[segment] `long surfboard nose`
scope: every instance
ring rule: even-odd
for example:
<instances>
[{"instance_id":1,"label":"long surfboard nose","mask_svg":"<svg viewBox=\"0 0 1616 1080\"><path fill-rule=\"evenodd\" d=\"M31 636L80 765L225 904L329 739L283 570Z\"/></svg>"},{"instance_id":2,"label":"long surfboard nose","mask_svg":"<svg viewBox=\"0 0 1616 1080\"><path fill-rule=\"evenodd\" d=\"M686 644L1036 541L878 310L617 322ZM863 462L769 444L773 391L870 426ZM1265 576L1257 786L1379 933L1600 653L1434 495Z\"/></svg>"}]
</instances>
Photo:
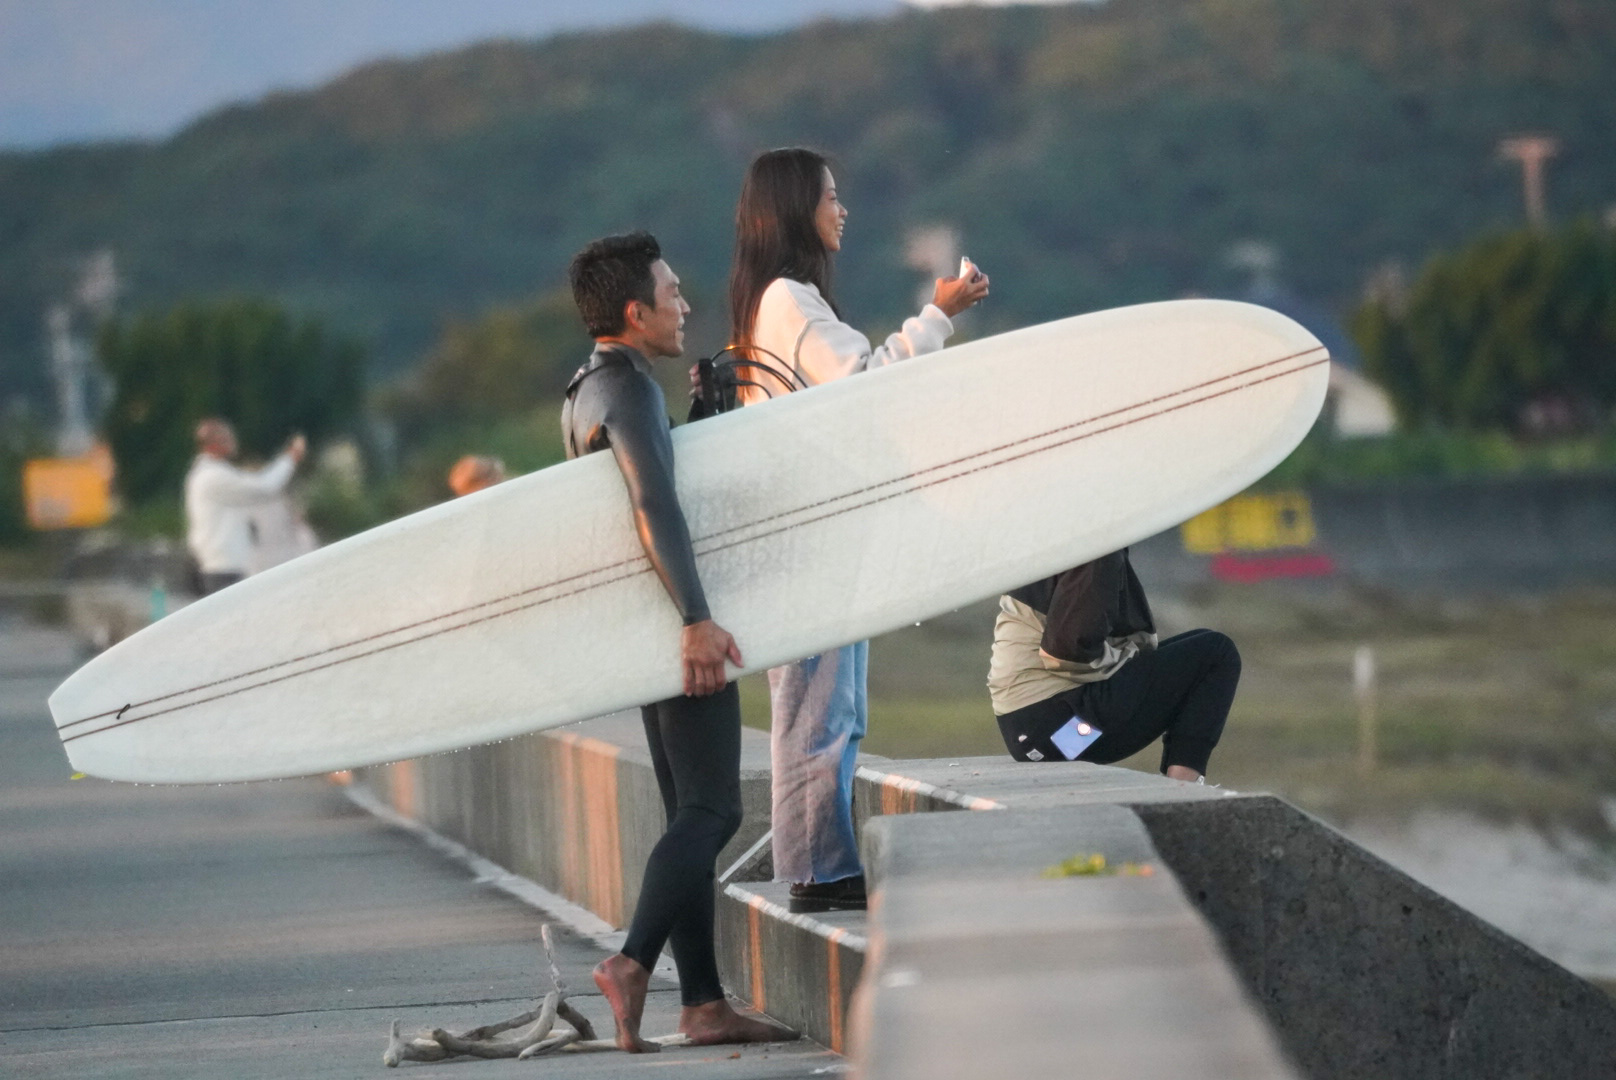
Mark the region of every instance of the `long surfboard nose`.
<instances>
[{"instance_id":1,"label":"long surfboard nose","mask_svg":"<svg viewBox=\"0 0 1616 1080\"><path fill-rule=\"evenodd\" d=\"M48 698L48 706L68 760L75 772L110 780L141 781L150 779L139 765L118 749L120 743L107 739L88 738L92 734L121 724L135 703L126 702L116 707L99 707L85 703L96 699L95 690L102 685L97 666L98 656L69 676Z\"/></svg>"}]
</instances>

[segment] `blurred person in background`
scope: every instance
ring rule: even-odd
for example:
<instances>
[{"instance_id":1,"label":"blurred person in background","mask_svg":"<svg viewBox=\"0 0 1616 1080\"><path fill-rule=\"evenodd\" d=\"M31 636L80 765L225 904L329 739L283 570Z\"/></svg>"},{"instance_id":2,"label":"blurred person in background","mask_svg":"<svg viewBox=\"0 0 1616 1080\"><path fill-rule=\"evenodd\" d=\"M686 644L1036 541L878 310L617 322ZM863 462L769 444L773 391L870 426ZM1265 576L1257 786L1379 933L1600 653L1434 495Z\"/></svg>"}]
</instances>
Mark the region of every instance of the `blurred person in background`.
<instances>
[{"instance_id":1,"label":"blurred person in background","mask_svg":"<svg viewBox=\"0 0 1616 1080\"><path fill-rule=\"evenodd\" d=\"M241 580L253 570L255 555L252 513L280 501L306 451L306 441L300 433L292 436L281 453L265 468L255 471L240 468L233 463L238 450L236 435L228 421L209 417L198 424L195 436L199 451L185 479L184 490L188 549L198 565L202 595L208 595Z\"/></svg>"},{"instance_id":2,"label":"blurred person in background","mask_svg":"<svg viewBox=\"0 0 1616 1080\"><path fill-rule=\"evenodd\" d=\"M761 386L740 386L739 401L752 406L779 392L812 386L940 350L954 329L952 319L988 295L989 279L972 265L962 277L937 278L932 301L878 346L842 319L832 291L833 256L840 250L847 215L825 156L805 148L784 148L759 154L747 171L736 212L736 244L730 280L731 346L742 356L740 377ZM861 642L770 670L773 807L773 861L777 878L791 883L790 907L797 912L864 908L867 897L852 814L852 781L859 744L866 731L868 642Z\"/></svg>"},{"instance_id":3,"label":"blurred person in background","mask_svg":"<svg viewBox=\"0 0 1616 1080\"><path fill-rule=\"evenodd\" d=\"M1125 549L1002 595L996 624L988 685L997 722L1010 755L1020 762L1083 760L1104 765L1127 758L1161 738L1163 744L1160 772L1173 779L1200 783L1223 730L1241 675L1241 659L1232 639L1215 630L1197 629L1158 642L1153 617L1142 586Z\"/></svg>"},{"instance_id":4,"label":"blurred person in background","mask_svg":"<svg viewBox=\"0 0 1616 1080\"><path fill-rule=\"evenodd\" d=\"M319 539L306 519L301 505L284 490L279 496L246 511L252 545L245 576L252 576L319 548Z\"/></svg>"},{"instance_id":5,"label":"blurred person in background","mask_svg":"<svg viewBox=\"0 0 1616 1080\"><path fill-rule=\"evenodd\" d=\"M464 496L502 482L507 478L504 463L497 457L474 455L465 455L454 464L448 474L447 481L449 487L456 497Z\"/></svg>"}]
</instances>

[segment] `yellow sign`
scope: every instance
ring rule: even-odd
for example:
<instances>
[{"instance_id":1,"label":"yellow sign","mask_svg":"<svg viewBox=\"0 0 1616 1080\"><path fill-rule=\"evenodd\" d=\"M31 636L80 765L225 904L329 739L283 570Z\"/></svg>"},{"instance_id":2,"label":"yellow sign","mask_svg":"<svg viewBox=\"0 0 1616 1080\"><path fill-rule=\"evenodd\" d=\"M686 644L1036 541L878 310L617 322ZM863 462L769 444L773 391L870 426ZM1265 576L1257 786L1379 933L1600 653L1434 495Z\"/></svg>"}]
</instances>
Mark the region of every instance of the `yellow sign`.
<instances>
[{"instance_id":1,"label":"yellow sign","mask_svg":"<svg viewBox=\"0 0 1616 1080\"><path fill-rule=\"evenodd\" d=\"M1303 491L1238 495L1181 525L1181 537L1186 553L1208 555L1231 551L1259 551L1312 546L1317 536L1308 496Z\"/></svg>"},{"instance_id":2,"label":"yellow sign","mask_svg":"<svg viewBox=\"0 0 1616 1080\"><path fill-rule=\"evenodd\" d=\"M106 522L113 513L113 502L111 493L112 459L104 446L98 446L83 457L31 459L24 464L23 489L28 523L37 530L95 527Z\"/></svg>"}]
</instances>

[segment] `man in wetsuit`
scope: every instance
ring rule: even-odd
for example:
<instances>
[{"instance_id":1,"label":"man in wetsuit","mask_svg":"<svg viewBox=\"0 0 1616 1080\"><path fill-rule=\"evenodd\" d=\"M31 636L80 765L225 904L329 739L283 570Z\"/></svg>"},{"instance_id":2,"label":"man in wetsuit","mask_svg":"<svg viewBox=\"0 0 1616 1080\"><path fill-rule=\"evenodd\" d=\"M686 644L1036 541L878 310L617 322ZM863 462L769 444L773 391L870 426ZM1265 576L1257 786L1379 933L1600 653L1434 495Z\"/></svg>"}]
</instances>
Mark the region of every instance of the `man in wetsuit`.
<instances>
[{"instance_id":1,"label":"man in wetsuit","mask_svg":"<svg viewBox=\"0 0 1616 1080\"><path fill-rule=\"evenodd\" d=\"M1199 628L1158 642L1153 617L1142 586L1124 549L1001 596L988 685L998 724L1010 755L1019 761L1061 761L1075 759L1104 764L1132 756L1160 737L1163 743L1160 771L1170 778L1199 782L1223 731L1241 673L1241 659L1233 642L1221 632Z\"/></svg>"},{"instance_id":2,"label":"man in wetsuit","mask_svg":"<svg viewBox=\"0 0 1616 1080\"><path fill-rule=\"evenodd\" d=\"M684 621L681 642L685 695L643 707L644 725L669 824L649 858L637 907L623 949L597 966L593 977L613 1010L619 1047L632 1053L660 1049L638 1034L650 973L665 943L671 946L679 972L682 1004L680 1031L697 1044L772 1041L795 1036L760 1019L736 1013L727 1002L718 974L714 943L714 871L717 855L740 826L740 711L736 686L728 681L724 662L743 663L734 638L712 620L698 575L688 530L674 487L672 447L664 397L649 371L654 360L683 354L683 319L690 309L679 294L679 283L650 234L637 233L595 240L575 257L569 271L574 298L597 348L569 384L561 425L569 458L610 448L627 486L635 524L646 554Z\"/></svg>"}]
</instances>

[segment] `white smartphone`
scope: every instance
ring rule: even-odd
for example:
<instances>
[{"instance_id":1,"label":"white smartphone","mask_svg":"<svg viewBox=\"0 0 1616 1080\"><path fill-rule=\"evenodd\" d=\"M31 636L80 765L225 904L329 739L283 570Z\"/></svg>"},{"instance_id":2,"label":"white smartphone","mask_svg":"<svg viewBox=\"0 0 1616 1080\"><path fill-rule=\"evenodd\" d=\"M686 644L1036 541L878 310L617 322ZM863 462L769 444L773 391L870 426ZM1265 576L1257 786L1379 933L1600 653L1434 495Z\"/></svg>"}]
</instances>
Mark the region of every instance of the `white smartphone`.
<instances>
[{"instance_id":1,"label":"white smartphone","mask_svg":"<svg viewBox=\"0 0 1616 1080\"><path fill-rule=\"evenodd\" d=\"M1067 760L1075 760L1090 746L1101 737L1102 731L1075 715L1049 737L1051 741Z\"/></svg>"},{"instance_id":2,"label":"white smartphone","mask_svg":"<svg viewBox=\"0 0 1616 1080\"><path fill-rule=\"evenodd\" d=\"M969 280L974 276L975 270L974 265L967 256L962 256L959 265L958 277L965 280Z\"/></svg>"}]
</instances>

